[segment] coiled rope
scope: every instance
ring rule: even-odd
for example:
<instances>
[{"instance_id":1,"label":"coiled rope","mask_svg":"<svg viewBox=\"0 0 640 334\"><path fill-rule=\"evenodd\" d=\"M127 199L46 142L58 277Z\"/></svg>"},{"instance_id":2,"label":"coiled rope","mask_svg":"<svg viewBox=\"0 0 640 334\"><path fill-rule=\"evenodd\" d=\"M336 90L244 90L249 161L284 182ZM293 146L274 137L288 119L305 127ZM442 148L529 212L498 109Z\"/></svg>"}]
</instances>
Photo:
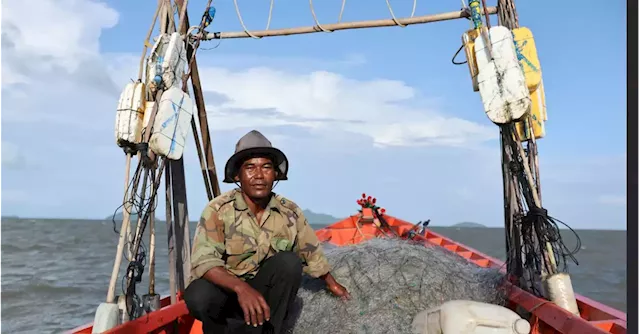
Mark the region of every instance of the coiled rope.
<instances>
[{"instance_id":1,"label":"coiled rope","mask_svg":"<svg viewBox=\"0 0 640 334\"><path fill-rule=\"evenodd\" d=\"M404 28L406 25L400 23L394 14L392 7L389 0L386 0L386 3L389 11L391 15L393 21L399 26ZM414 17L417 5L417 0L414 0L413 2L413 6L410 18L412 18Z\"/></svg>"},{"instance_id":2,"label":"coiled rope","mask_svg":"<svg viewBox=\"0 0 640 334\"><path fill-rule=\"evenodd\" d=\"M256 39L260 39L263 37L259 37L252 34L247 28L242 18L239 7L237 1L238 0L234 0L234 4L237 16L242 27L245 33L252 38ZM265 30L269 30L270 25L272 17L273 10L274 4L274 0L270 0L270 6L268 18L267 23Z\"/></svg>"},{"instance_id":3,"label":"coiled rope","mask_svg":"<svg viewBox=\"0 0 640 334\"><path fill-rule=\"evenodd\" d=\"M309 0L310 10L315 23L318 28L323 31L329 33L333 32L333 30L329 30L324 28L319 22L315 13L314 9L313 0ZM346 3L346 0L343 0L342 3L337 23L341 23Z\"/></svg>"}]
</instances>

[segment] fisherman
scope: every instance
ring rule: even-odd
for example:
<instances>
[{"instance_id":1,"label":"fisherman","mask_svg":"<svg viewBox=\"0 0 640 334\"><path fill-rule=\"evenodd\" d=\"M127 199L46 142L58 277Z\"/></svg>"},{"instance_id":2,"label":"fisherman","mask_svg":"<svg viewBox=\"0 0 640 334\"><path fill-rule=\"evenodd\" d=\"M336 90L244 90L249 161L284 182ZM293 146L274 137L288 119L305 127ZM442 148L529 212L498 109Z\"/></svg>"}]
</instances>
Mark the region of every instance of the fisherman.
<instances>
[{"instance_id":1,"label":"fisherman","mask_svg":"<svg viewBox=\"0 0 640 334\"><path fill-rule=\"evenodd\" d=\"M225 167L225 183L240 183L239 187L214 198L204 209L195 235L191 258L191 281L184 294L184 299L191 314L203 323L203 333L280 333L288 309L296 297L304 273L325 280L327 289L334 295L344 299L350 299L348 291L331 276L330 267L317 238L301 210L294 202L272 192L274 181L287 180L288 158L259 132L254 130L248 133L237 142L235 152L228 160Z\"/></svg>"}]
</instances>

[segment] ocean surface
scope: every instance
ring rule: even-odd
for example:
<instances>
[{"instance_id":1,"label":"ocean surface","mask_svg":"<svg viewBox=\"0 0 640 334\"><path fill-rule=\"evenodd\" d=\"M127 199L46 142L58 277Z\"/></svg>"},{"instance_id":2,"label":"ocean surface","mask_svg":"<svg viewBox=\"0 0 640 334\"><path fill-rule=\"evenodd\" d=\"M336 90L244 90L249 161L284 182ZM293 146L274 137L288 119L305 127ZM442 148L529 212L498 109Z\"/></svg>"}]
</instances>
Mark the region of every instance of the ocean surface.
<instances>
[{"instance_id":1,"label":"ocean surface","mask_svg":"<svg viewBox=\"0 0 640 334\"><path fill-rule=\"evenodd\" d=\"M54 220L37 220L2 218L1 227L1 320L2 332L25 333L60 333L92 321L97 305L105 300L118 238L110 221ZM572 283L576 292L626 312L626 292L627 288L626 271L626 231L604 231L578 230L582 243L582 249L578 254L579 266L571 266ZM504 260L504 234L501 228L468 228L432 227L435 231L496 258ZM156 244L156 291L164 295L168 294L168 272L166 226L164 222L158 222ZM148 287L147 270L143 282L137 286L141 296ZM567 230L563 235L569 248L573 247L575 241ZM124 276L124 262L120 272ZM116 292L121 292L120 281ZM196 223L192 223L192 235ZM149 239L145 237L146 246Z\"/></svg>"}]
</instances>

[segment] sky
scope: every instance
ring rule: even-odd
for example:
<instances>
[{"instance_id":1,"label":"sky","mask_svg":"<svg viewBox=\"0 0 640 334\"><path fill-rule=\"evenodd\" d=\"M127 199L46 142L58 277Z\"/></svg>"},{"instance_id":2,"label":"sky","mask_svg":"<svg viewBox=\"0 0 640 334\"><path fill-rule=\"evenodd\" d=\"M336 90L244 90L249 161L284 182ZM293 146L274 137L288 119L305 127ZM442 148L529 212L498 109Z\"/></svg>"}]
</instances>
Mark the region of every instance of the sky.
<instances>
[{"instance_id":1,"label":"sky","mask_svg":"<svg viewBox=\"0 0 640 334\"><path fill-rule=\"evenodd\" d=\"M484 114L479 93L473 92L466 65L456 66L450 62L470 24L465 19L414 26L370 29L273 38L224 40L203 43L198 58L216 164L219 174L241 136L256 128L287 154L290 165L289 180L278 184L275 190L304 208L341 217L356 213L356 201L363 192L373 195L391 215L410 221L431 219L433 225L449 225L468 220L490 226L503 226L503 204L498 129ZM105 218L122 203L125 157L114 141L114 126L117 100L126 83L137 76L143 42L155 11L156 1L36 0L7 0L2 2L2 182L1 186L2 214L38 218ZM572 1L517 1L520 24L532 29L542 66L548 112L547 135L539 143L543 205L551 215L578 229L626 229L626 3L586 1L585 7L597 9L598 17L586 26L581 15L565 15L575 11ZM196 220L208 202L192 135L188 135L185 156L189 216ZM277 0L270 28L314 25L308 4L303 1ZM390 18L385 1L347 0L343 21ZM250 30L265 29L270 1L238 1L244 22ZM209 31L241 31L232 0L218 0L216 18ZM460 1L417 1L416 16L460 10ZM336 22L342 0L315 1L315 11L321 24ZM396 17L410 16L413 0L391 0ZM207 1L190 0L191 24L199 19ZM224 192L234 186L220 183Z\"/></svg>"}]
</instances>

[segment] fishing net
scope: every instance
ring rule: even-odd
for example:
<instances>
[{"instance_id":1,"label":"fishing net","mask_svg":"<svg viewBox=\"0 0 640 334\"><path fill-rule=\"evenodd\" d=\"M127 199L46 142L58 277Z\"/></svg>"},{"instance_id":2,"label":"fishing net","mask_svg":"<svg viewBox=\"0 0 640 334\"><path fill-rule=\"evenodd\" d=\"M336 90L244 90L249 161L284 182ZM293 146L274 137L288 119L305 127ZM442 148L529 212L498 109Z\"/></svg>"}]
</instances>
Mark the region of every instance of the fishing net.
<instances>
[{"instance_id":1,"label":"fishing net","mask_svg":"<svg viewBox=\"0 0 640 334\"><path fill-rule=\"evenodd\" d=\"M325 253L332 266L332 275L349 290L352 297L350 301L342 301L328 293L323 281L305 276L296 301L287 318L285 327L288 333L409 333L413 317L422 310L440 305L445 301L462 299L504 305L506 300L506 291L500 287L506 277L497 270L478 267L457 255L438 247L428 247L400 239L373 239L366 242L351 246L339 247L325 247Z\"/></svg>"}]
</instances>

